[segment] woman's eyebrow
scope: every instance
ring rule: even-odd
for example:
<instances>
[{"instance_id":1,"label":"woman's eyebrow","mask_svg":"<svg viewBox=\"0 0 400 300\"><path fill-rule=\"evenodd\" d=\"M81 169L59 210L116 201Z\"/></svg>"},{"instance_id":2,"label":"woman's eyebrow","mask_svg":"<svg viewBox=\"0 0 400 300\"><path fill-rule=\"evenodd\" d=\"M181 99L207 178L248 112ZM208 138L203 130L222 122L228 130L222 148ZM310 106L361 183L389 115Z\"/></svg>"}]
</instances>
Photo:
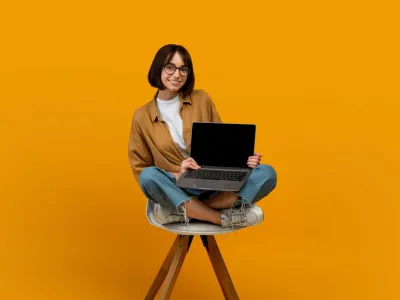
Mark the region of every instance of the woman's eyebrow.
<instances>
[{"instance_id":1,"label":"woman's eyebrow","mask_svg":"<svg viewBox=\"0 0 400 300\"><path fill-rule=\"evenodd\" d=\"M171 64L178 68L180 68L178 66L171 62L167 63L170 64ZM188 65L184 64L180 67L186 66Z\"/></svg>"}]
</instances>

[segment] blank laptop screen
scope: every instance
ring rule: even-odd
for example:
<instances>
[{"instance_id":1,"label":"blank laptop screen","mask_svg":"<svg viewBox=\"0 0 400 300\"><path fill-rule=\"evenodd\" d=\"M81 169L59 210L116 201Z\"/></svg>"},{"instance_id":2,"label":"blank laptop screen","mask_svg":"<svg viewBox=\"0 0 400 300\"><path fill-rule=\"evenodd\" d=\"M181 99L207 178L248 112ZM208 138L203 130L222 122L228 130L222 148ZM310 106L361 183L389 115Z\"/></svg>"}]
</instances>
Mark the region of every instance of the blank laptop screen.
<instances>
[{"instance_id":1,"label":"blank laptop screen","mask_svg":"<svg viewBox=\"0 0 400 300\"><path fill-rule=\"evenodd\" d=\"M248 168L247 163L248 157L253 155L254 150L256 125L250 124L237 124L215 123L198 123L194 122L192 127L191 156L199 165L229 167Z\"/></svg>"}]
</instances>

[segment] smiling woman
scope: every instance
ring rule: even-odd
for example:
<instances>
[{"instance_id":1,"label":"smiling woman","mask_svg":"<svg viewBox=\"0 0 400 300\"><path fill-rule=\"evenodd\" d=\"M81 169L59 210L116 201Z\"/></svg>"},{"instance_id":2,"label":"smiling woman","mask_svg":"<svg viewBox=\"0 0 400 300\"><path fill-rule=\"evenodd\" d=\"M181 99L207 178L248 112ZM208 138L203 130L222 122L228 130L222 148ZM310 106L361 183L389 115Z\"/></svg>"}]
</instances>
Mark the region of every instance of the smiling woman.
<instances>
[{"instance_id":1,"label":"smiling woman","mask_svg":"<svg viewBox=\"0 0 400 300\"><path fill-rule=\"evenodd\" d=\"M176 181L188 169L198 170L200 167L193 158L189 157L190 150L191 130L193 122L222 122L214 103L206 92L194 89L195 79L192 60L188 51L181 45L168 44L164 46L156 53L148 74L148 80L151 86L157 88L157 92L151 101L136 110L133 118L129 143L129 156L132 169L136 179L147 198L155 203L154 215L160 224L164 224L176 222L188 222L189 218L206 221L226 227L255 225L261 222L263 215L259 208L253 204L268 195L276 186L277 176L275 170L270 165L260 165L262 154L256 153L248 158L247 166L253 170L251 174L243 186L237 193L231 192L220 192L181 188L176 185Z\"/></svg>"},{"instance_id":2,"label":"smiling woman","mask_svg":"<svg viewBox=\"0 0 400 300\"><path fill-rule=\"evenodd\" d=\"M188 51L183 47L179 45L167 45L158 50L149 71L148 79L151 86L159 89L158 97L163 100L170 100L176 96L179 90L182 90L184 97L192 93L194 88L195 82L192 60Z\"/></svg>"}]
</instances>

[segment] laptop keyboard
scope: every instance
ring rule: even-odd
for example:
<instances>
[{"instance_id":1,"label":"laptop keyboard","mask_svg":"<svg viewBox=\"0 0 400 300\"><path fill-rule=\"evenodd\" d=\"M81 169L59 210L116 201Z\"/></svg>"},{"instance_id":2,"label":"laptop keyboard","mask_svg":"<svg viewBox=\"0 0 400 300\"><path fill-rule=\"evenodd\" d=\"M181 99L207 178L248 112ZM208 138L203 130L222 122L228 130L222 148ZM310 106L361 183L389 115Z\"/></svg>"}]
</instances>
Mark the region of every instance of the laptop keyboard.
<instances>
[{"instance_id":1,"label":"laptop keyboard","mask_svg":"<svg viewBox=\"0 0 400 300\"><path fill-rule=\"evenodd\" d=\"M201 169L197 170L188 170L188 172L185 177L186 178L206 179L207 180L219 180L238 181L242 181L245 177L247 173L248 172L242 171L236 171L220 170Z\"/></svg>"}]
</instances>

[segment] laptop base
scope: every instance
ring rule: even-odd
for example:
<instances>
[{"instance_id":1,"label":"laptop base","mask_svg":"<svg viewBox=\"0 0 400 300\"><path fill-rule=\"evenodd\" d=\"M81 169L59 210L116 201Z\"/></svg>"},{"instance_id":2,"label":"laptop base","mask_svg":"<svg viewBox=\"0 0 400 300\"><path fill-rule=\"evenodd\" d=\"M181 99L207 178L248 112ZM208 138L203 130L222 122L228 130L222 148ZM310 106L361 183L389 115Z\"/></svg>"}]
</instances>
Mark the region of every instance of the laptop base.
<instances>
[{"instance_id":1,"label":"laptop base","mask_svg":"<svg viewBox=\"0 0 400 300\"><path fill-rule=\"evenodd\" d=\"M247 175L240 181L213 180L206 179L190 178L185 178L186 172L177 180L176 185L181 188L185 188L202 190L225 191L230 191L234 192L239 191L249 176L252 171L248 171Z\"/></svg>"}]
</instances>

